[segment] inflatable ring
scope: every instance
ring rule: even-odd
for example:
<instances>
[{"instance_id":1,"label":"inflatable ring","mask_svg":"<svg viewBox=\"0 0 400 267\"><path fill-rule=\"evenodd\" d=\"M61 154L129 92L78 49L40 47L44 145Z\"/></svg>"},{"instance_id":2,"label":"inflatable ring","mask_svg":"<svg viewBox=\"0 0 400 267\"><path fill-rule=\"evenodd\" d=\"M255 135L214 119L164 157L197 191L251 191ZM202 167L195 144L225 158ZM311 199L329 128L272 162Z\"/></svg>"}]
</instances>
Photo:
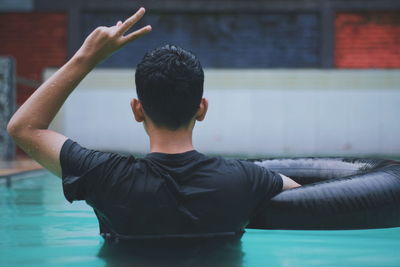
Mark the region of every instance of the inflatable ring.
<instances>
[{"instance_id":1,"label":"inflatable ring","mask_svg":"<svg viewBox=\"0 0 400 267\"><path fill-rule=\"evenodd\" d=\"M288 176L303 186L298 188L287 190L277 195L264 207L260 208L255 216L251 220L247 228L260 229L335 230L354 229L362 229L400 227L400 162L389 160L348 158L295 158L293 159L258 159L248 160L258 165Z\"/></svg>"}]
</instances>

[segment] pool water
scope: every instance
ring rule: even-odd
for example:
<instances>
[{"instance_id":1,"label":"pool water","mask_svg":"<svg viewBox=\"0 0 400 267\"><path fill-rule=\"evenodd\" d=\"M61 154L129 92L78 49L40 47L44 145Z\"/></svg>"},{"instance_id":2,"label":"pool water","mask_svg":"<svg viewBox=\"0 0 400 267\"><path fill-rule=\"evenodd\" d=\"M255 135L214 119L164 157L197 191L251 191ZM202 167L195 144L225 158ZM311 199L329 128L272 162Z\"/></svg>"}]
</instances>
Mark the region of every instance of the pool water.
<instances>
[{"instance_id":1,"label":"pool water","mask_svg":"<svg viewBox=\"0 0 400 267\"><path fill-rule=\"evenodd\" d=\"M335 231L300 231L266 230L247 230L241 241L224 247L214 248L204 254L197 251L192 257L186 252L164 259L155 252L148 258L133 253L123 256L110 256L113 252L104 253L103 239L98 235L98 227L94 212L82 201L71 204L64 199L61 187L61 180L49 174L13 182L12 188L6 188L4 184L0 184L0 266L102 266L127 263L131 266L136 263L140 266L153 266L156 258L160 259L159 266L176 266L180 263L185 266L308 266L400 266L400 228L369 230Z\"/></svg>"}]
</instances>

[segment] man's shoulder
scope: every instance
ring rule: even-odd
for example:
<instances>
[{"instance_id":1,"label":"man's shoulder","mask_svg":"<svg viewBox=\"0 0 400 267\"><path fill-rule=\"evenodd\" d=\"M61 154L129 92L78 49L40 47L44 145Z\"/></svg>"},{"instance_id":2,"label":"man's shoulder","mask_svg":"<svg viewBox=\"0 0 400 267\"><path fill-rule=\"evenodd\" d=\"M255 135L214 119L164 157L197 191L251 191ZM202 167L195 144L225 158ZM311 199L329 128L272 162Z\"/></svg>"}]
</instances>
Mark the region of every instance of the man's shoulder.
<instances>
[{"instance_id":1,"label":"man's shoulder","mask_svg":"<svg viewBox=\"0 0 400 267\"><path fill-rule=\"evenodd\" d=\"M219 160L230 166L237 168L246 169L261 169L263 168L259 166L250 161L243 159L232 158L216 157Z\"/></svg>"},{"instance_id":2,"label":"man's shoulder","mask_svg":"<svg viewBox=\"0 0 400 267\"><path fill-rule=\"evenodd\" d=\"M253 172L261 171L264 169L250 161L244 160L246 159L228 158L220 156L210 156L204 155L203 160L211 162L220 167L235 172L247 175L252 175L255 173Z\"/></svg>"},{"instance_id":3,"label":"man's shoulder","mask_svg":"<svg viewBox=\"0 0 400 267\"><path fill-rule=\"evenodd\" d=\"M130 164L138 162L138 159L131 155L113 152L106 151L102 151L95 149L89 149L70 139L68 139L63 145L61 149L60 156L60 161L63 172L67 171L73 173L80 172L84 172L95 169L100 167L104 167L109 165L115 167L120 164Z\"/></svg>"}]
</instances>

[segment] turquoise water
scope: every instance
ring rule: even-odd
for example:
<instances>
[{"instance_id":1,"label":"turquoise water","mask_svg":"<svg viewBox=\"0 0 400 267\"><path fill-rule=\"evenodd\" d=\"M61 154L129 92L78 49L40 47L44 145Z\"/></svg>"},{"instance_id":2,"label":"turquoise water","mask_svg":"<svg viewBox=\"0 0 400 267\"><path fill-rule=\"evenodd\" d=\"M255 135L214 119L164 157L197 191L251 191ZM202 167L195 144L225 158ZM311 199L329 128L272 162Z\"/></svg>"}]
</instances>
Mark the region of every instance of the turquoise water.
<instances>
[{"instance_id":1,"label":"turquoise water","mask_svg":"<svg viewBox=\"0 0 400 267\"><path fill-rule=\"evenodd\" d=\"M68 203L64 198L61 188L61 180L51 175L48 174L41 176L14 182L11 188L6 188L4 184L0 184L0 266L100 266L113 265L118 261L108 256L102 256L103 241L99 235L97 221L91 209L83 202ZM221 266L400 266L400 227L390 229L345 231L302 231L248 230L240 242L218 251L214 250L210 255L201 254L201 259L182 254L183 266L200 266L204 265ZM151 254L151 259L142 258L140 262L133 258L141 256L130 254L131 259L119 258L118 263L125 262L138 263L139 266L153 266L152 261L160 255ZM171 266L177 266L176 262Z\"/></svg>"}]
</instances>

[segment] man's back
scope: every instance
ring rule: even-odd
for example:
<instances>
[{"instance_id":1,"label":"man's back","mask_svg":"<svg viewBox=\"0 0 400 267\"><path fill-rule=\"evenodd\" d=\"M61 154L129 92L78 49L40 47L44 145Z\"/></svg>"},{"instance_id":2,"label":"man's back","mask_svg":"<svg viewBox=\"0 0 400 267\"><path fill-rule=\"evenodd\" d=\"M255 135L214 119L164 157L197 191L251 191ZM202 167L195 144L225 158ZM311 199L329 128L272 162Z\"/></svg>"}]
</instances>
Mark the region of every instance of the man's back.
<instances>
[{"instance_id":1,"label":"man's back","mask_svg":"<svg viewBox=\"0 0 400 267\"><path fill-rule=\"evenodd\" d=\"M151 153L141 159L85 149L68 139L62 148L60 159L62 168L64 193L68 200L86 200L94 209L99 220L101 233L105 235L125 236L128 238L144 236L195 235L230 233L234 234L242 232L249 220L257 209L282 190L282 180L279 174L267 170L248 162L228 160L218 157L208 157L194 150L177 154Z\"/></svg>"}]
</instances>

